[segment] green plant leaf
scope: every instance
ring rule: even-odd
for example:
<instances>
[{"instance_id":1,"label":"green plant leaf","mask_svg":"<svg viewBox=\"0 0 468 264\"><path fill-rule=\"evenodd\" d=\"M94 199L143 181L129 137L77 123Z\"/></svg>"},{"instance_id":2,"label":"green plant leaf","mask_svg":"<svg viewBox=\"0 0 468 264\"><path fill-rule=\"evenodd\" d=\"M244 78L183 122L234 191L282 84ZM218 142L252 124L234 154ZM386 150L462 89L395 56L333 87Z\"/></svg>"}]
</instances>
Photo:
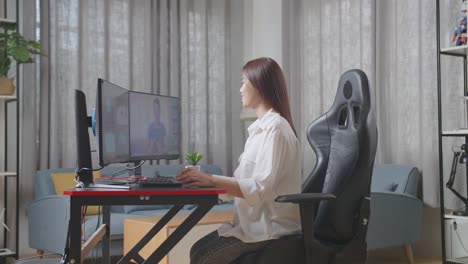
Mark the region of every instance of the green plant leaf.
<instances>
[{"instance_id":1,"label":"green plant leaf","mask_svg":"<svg viewBox=\"0 0 468 264\"><path fill-rule=\"evenodd\" d=\"M0 55L0 77L7 77L9 69L10 69L11 61L9 57L4 55ZM4 54L2 53L0 53L0 54Z\"/></svg>"},{"instance_id":2,"label":"green plant leaf","mask_svg":"<svg viewBox=\"0 0 468 264\"><path fill-rule=\"evenodd\" d=\"M10 55L19 63L24 63L31 62L32 60L31 54L26 47L22 46L18 46L17 48L11 51Z\"/></svg>"},{"instance_id":3,"label":"green plant leaf","mask_svg":"<svg viewBox=\"0 0 468 264\"><path fill-rule=\"evenodd\" d=\"M3 58L0 58L0 75L6 75L14 59L18 64L34 62L33 55L46 55L41 53L41 45L39 41L33 40L26 40L22 35L15 31L9 32L9 31L0 33L0 56ZM16 26L12 27L3 25L0 22L0 27L7 28L16 29Z\"/></svg>"},{"instance_id":4,"label":"green plant leaf","mask_svg":"<svg viewBox=\"0 0 468 264\"><path fill-rule=\"evenodd\" d=\"M196 166L198 163L203 157L204 156L200 153L196 152L190 152L186 155L186 159L191 165Z\"/></svg>"}]
</instances>

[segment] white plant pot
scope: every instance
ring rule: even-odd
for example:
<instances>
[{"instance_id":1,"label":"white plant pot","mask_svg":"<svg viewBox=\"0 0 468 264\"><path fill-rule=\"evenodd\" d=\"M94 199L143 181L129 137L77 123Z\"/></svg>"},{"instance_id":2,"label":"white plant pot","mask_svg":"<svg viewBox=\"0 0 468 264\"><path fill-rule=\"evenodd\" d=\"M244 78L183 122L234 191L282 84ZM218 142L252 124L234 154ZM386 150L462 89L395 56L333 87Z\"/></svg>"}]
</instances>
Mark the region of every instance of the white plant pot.
<instances>
[{"instance_id":1,"label":"white plant pot","mask_svg":"<svg viewBox=\"0 0 468 264\"><path fill-rule=\"evenodd\" d=\"M185 168L192 168L196 170L201 171L201 166L199 165L185 165Z\"/></svg>"}]
</instances>

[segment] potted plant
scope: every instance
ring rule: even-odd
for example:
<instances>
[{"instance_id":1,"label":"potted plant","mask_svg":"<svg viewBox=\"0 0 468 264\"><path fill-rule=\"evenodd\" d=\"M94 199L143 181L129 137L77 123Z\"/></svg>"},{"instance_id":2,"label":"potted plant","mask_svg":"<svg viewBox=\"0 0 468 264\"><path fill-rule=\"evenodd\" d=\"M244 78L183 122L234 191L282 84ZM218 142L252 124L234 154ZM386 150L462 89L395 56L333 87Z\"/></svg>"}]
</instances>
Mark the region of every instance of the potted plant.
<instances>
[{"instance_id":1,"label":"potted plant","mask_svg":"<svg viewBox=\"0 0 468 264\"><path fill-rule=\"evenodd\" d=\"M189 152L186 156L186 161L190 162L189 163L189 165L186 165L185 168L193 168L200 171L201 168L199 164L198 166L198 162L203 158L203 155L201 153L195 152Z\"/></svg>"},{"instance_id":2,"label":"potted plant","mask_svg":"<svg viewBox=\"0 0 468 264\"><path fill-rule=\"evenodd\" d=\"M7 95L12 95L14 92L13 78L8 78L8 73L13 61L17 61L17 64L29 63L33 62L33 55L40 54L41 45L38 41L32 40L27 40L20 34L16 30L16 23L6 22L0 22L1 33L0 34L0 94Z\"/></svg>"}]
</instances>

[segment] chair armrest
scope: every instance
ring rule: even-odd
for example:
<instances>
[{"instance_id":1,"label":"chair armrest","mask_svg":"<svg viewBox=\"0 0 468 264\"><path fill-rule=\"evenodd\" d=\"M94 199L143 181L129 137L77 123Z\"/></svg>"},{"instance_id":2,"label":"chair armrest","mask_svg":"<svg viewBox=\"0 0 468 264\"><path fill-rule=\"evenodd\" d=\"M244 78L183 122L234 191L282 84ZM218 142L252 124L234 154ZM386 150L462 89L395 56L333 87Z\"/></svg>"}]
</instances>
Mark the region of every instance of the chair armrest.
<instances>
[{"instance_id":1,"label":"chair armrest","mask_svg":"<svg viewBox=\"0 0 468 264\"><path fill-rule=\"evenodd\" d=\"M367 236L368 247L371 249L402 245L416 242L420 237L422 221L422 212L423 206L421 200L413 196L404 193L384 192L371 192L371 212L368 229Z\"/></svg>"},{"instance_id":2,"label":"chair armrest","mask_svg":"<svg viewBox=\"0 0 468 264\"><path fill-rule=\"evenodd\" d=\"M66 237L69 217L69 196L55 195L47 196L34 201L29 205L28 210L29 240L29 246L34 249L43 250L53 253L62 254L65 246Z\"/></svg>"},{"instance_id":3,"label":"chair armrest","mask_svg":"<svg viewBox=\"0 0 468 264\"><path fill-rule=\"evenodd\" d=\"M318 201L327 200L332 200L336 199L335 195L328 193L303 193L299 194L295 194L278 196L275 200L277 202L282 202L301 203L313 203Z\"/></svg>"},{"instance_id":4,"label":"chair armrest","mask_svg":"<svg viewBox=\"0 0 468 264\"><path fill-rule=\"evenodd\" d=\"M327 253L322 252L315 249L314 242L314 228L316 204L321 201L332 200L336 199L335 195L328 193L302 193L300 194L295 194L278 196L274 201L283 203L286 202L299 204L302 231L303 235L304 247L306 254L306 259L310 260L315 259L325 259L328 257Z\"/></svg>"}]
</instances>

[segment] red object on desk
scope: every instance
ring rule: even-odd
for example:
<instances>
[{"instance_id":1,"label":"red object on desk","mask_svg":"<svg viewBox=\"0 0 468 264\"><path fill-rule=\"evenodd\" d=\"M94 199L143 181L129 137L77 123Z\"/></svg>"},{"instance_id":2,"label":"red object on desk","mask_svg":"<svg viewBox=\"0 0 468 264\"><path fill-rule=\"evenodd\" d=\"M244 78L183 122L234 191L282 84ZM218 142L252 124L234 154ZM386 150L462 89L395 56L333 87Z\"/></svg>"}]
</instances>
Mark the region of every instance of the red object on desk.
<instances>
[{"instance_id":1,"label":"red object on desk","mask_svg":"<svg viewBox=\"0 0 468 264\"><path fill-rule=\"evenodd\" d=\"M141 195L159 196L182 195L209 195L222 194L226 193L226 189L212 188L195 188L191 189L187 188L172 188L174 189L167 188L151 189L145 188L123 189L105 189L83 188L77 188L64 191L64 195L75 196L118 196Z\"/></svg>"}]
</instances>

